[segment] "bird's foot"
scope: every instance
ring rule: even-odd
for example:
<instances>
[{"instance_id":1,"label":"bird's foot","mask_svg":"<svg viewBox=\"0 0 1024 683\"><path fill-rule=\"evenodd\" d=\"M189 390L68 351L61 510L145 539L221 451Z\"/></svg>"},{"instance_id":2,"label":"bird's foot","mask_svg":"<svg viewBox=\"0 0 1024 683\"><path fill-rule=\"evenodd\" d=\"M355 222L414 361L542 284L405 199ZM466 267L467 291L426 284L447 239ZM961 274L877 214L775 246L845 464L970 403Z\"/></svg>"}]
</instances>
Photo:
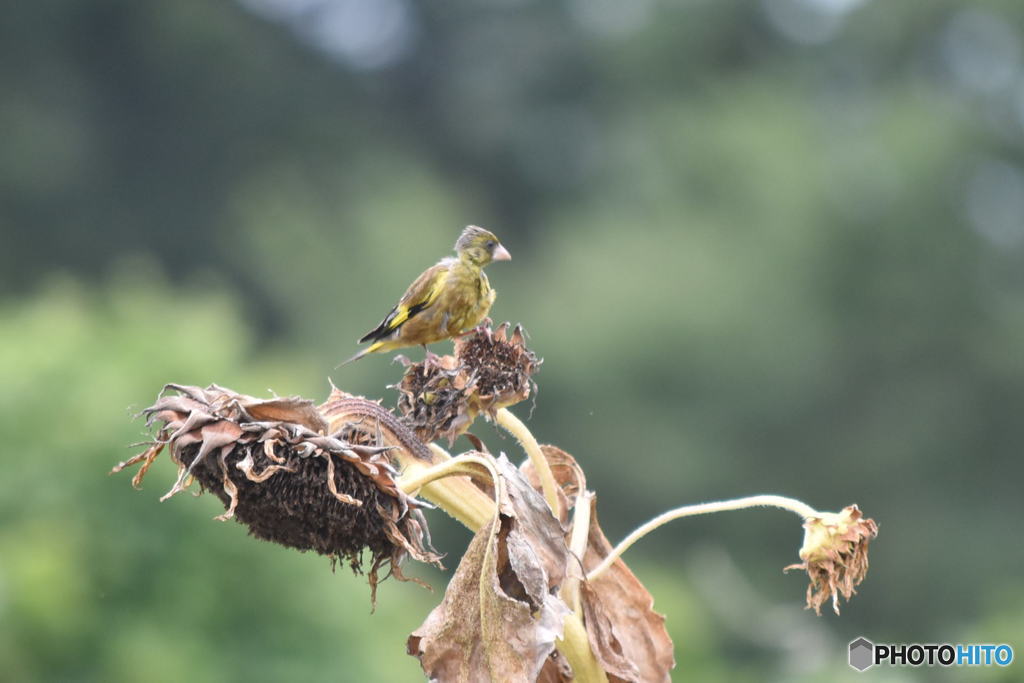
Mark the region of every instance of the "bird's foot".
<instances>
[{"instance_id":1,"label":"bird's foot","mask_svg":"<svg viewBox=\"0 0 1024 683\"><path fill-rule=\"evenodd\" d=\"M475 327L471 329L455 335L455 338L459 338L476 334L482 334L490 337L490 332L493 322L491 318L486 317Z\"/></svg>"},{"instance_id":2,"label":"bird's foot","mask_svg":"<svg viewBox=\"0 0 1024 683\"><path fill-rule=\"evenodd\" d=\"M425 356L422 368L423 374L425 376L429 375L429 370L440 362L440 357L436 354L432 352L424 346Z\"/></svg>"}]
</instances>

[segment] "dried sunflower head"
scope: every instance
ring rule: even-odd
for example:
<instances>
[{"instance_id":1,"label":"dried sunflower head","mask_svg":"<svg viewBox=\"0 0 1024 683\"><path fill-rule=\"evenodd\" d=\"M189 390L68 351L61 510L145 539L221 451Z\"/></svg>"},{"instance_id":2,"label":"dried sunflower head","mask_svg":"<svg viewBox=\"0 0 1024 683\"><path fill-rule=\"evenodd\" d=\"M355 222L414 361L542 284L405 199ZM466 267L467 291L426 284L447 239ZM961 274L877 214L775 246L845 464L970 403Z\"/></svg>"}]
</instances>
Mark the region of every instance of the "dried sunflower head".
<instances>
[{"instance_id":1,"label":"dried sunflower head","mask_svg":"<svg viewBox=\"0 0 1024 683\"><path fill-rule=\"evenodd\" d=\"M807 608L813 608L819 616L821 605L830 598L835 612L839 614L838 599L841 593L848 601L855 592L855 588L864 578L868 569L868 547L870 540L876 537L878 532L877 524L871 519L865 519L856 505L851 505L836 513L823 513L819 516L806 519L804 543L799 552L802 563L787 566L784 570L805 569L810 579L807 594Z\"/></svg>"},{"instance_id":2,"label":"dried sunflower head","mask_svg":"<svg viewBox=\"0 0 1024 683\"><path fill-rule=\"evenodd\" d=\"M516 404L528 398L535 384L532 378L542 362L525 344L525 331L518 324L509 336L509 323L502 323L493 333L488 326L476 333L459 338L455 343L455 355L474 382L475 393L472 399L479 411L493 415L498 409Z\"/></svg>"},{"instance_id":3,"label":"dried sunflower head","mask_svg":"<svg viewBox=\"0 0 1024 683\"><path fill-rule=\"evenodd\" d=\"M501 408L513 405L529 397L536 384L532 378L542 361L525 346L525 333L518 324L509 335L509 323L504 323L494 330L484 327L457 339L453 356L429 356L423 362L414 364L403 358L406 370L401 382L393 387L399 391L398 409L407 425L424 441L432 441L443 436L450 442L468 429L478 414L492 415Z\"/></svg>"},{"instance_id":4,"label":"dried sunflower head","mask_svg":"<svg viewBox=\"0 0 1024 683\"><path fill-rule=\"evenodd\" d=\"M401 355L399 359L407 368L400 383L391 387L398 390L399 397L397 406L403 420L415 433L420 440L427 442L446 436L450 442L469 428L478 413L470 403L470 397L475 390L475 383L467 374L454 356L439 357L430 355L423 362L414 364Z\"/></svg>"},{"instance_id":5,"label":"dried sunflower head","mask_svg":"<svg viewBox=\"0 0 1024 683\"><path fill-rule=\"evenodd\" d=\"M418 501L399 490L388 455L390 445L364 443L354 444L329 431L327 419L311 401L295 398L261 400L213 385L206 388L168 384L155 404L144 411L150 425L157 424L157 437L146 451L114 467L115 472L140 462L144 464L132 481L137 487L153 461L165 447L179 470L178 479L162 501L187 488L194 480L221 500L227 510L218 519L234 518L246 525L253 536L305 551L310 550L347 562L358 572L364 549L371 555L370 582L375 591L379 568L390 563L390 572L402 579L399 564L408 554L420 561L437 563L440 557L430 548L429 533Z\"/></svg>"}]
</instances>

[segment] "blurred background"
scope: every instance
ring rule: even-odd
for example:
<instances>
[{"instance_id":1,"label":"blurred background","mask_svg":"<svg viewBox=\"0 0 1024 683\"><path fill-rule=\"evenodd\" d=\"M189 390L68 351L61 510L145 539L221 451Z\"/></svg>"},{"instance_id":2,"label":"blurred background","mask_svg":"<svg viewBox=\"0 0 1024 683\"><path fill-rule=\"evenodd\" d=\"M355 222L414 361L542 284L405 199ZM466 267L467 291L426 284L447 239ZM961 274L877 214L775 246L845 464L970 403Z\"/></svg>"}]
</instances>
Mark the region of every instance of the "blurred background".
<instances>
[{"instance_id":1,"label":"blurred background","mask_svg":"<svg viewBox=\"0 0 1024 683\"><path fill-rule=\"evenodd\" d=\"M840 617L803 610L805 575L782 573L803 540L799 520L783 511L745 511L675 522L639 543L625 558L651 591L676 643L678 681L853 681L845 645L860 634L876 642L1006 642L1024 656L1023 421L1024 377L1024 5L1017 1L888 3L877 0L560 0L237 0L48 0L8 4L0 21L0 583L0 677L13 681L415 681L422 675L403 642L441 596L447 575L409 566L436 590L388 581L372 616L366 580L317 557L254 541L239 524L211 521L222 510L213 496L157 501L174 480L174 467L161 458L139 492L108 470L148 433L131 415L152 402L163 383L220 384L248 394L327 397L328 383L393 404L400 368L379 355L332 372L421 270L447 254L465 223L493 228L514 257L488 269L499 296L491 316L524 324L543 363L531 429L576 456L598 494L601 522L613 543L647 518L679 504L765 492L792 495L827 511L855 502L881 525L866 582ZM878 680L1020 680L1020 663L1006 669L873 671ZM470 534L435 513L434 542L454 568ZM481 421L473 430L494 449L522 459L513 441Z\"/></svg>"}]
</instances>

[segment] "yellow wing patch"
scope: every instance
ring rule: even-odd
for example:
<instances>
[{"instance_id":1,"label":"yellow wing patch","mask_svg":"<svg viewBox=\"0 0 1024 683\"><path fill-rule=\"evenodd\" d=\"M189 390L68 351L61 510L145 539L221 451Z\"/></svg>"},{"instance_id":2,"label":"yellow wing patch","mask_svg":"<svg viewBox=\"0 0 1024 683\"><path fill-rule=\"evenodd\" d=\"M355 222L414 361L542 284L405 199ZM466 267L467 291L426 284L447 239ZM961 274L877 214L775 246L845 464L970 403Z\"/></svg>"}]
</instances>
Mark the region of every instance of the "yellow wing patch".
<instances>
[{"instance_id":1,"label":"yellow wing patch","mask_svg":"<svg viewBox=\"0 0 1024 683\"><path fill-rule=\"evenodd\" d=\"M381 337L395 331L419 312L433 303L444 289L444 282L449 272L448 263L441 262L425 271L409 288L378 329L369 335Z\"/></svg>"}]
</instances>

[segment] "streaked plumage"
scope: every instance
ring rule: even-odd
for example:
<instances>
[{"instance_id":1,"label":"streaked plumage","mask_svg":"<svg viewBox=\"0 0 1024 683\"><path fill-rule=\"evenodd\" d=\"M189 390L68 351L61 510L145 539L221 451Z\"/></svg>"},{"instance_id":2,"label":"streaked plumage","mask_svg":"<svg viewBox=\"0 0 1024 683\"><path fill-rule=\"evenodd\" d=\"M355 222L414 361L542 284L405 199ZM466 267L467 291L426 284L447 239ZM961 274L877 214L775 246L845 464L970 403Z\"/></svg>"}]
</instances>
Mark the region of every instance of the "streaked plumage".
<instances>
[{"instance_id":1,"label":"streaked plumage","mask_svg":"<svg viewBox=\"0 0 1024 683\"><path fill-rule=\"evenodd\" d=\"M453 337L478 325L487 316L496 295L482 269L493 260L510 260L510 255L491 232L476 226L467 226L454 246L458 256L445 258L421 274L409 287L398 303L379 325L361 338L358 343L373 342L368 347L343 363L354 361L370 353L384 352L403 347L428 344Z\"/></svg>"}]
</instances>

